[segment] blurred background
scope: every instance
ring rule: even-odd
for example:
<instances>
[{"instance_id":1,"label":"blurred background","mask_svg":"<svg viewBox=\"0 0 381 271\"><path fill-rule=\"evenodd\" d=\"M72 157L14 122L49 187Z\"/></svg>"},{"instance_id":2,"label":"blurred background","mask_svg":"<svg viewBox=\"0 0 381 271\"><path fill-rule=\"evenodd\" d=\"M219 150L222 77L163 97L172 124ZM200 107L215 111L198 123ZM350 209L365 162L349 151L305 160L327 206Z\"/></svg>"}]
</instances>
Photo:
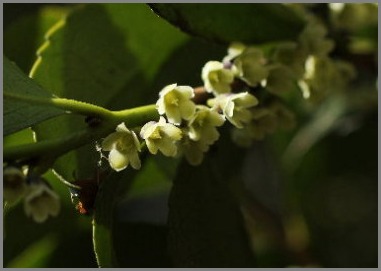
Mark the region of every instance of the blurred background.
<instances>
[{"instance_id":1,"label":"blurred background","mask_svg":"<svg viewBox=\"0 0 381 271\"><path fill-rule=\"evenodd\" d=\"M378 108L376 80L378 72L377 49L364 50L356 53L359 77L350 87L354 103L343 105L343 100L334 97L309 114L299 108L297 129L287 132L281 131L255 143L248 151L242 166L245 187L242 211L258 267L298 266L311 267L378 267ZM37 224L25 216L22 204L4 210L3 237L3 257L4 267L97 267L92 247L92 230L91 217L78 214L71 201L69 190L50 172L45 175L62 199L62 210L58 217L50 219L42 224ZM117 210L117 223L115 227L115 239L123 251L123 267L165 267L171 265L166 251L167 233L168 198L172 184L164 166L158 169L158 164L149 160L143 167L155 173L154 179L149 173L139 175ZM43 42L46 31L75 6L68 4L59 5L43 4L3 4L3 36L4 54L13 61L27 74L36 58L36 51ZM209 46L204 56L194 62L195 73L210 56L221 58L227 49L219 45L204 44L202 48ZM3 139L5 145L19 144L32 141L32 135L29 129ZM312 8L319 14L325 4L316 4ZM135 233L127 236L123 235L126 230ZM189 80L199 81L198 74ZM169 83L161 79L157 85ZM338 113L338 108L345 108Z\"/></svg>"}]
</instances>

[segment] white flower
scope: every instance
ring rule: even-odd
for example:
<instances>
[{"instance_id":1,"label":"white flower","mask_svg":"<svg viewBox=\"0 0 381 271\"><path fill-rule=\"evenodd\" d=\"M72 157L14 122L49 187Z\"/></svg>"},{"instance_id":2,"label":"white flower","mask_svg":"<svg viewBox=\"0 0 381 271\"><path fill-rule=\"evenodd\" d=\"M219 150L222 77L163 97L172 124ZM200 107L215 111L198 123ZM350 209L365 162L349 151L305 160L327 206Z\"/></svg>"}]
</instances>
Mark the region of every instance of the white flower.
<instances>
[{"instance_id":1,"label":"white flower","mask_svg":"<svg viewBox=\"0 0 381 271\"><path fill-rule=\"evenodd\" d=\"M140 169L141 163L138 154L140 151L140 144L138 139L135 133L127 128L123 122L117 126L116 131L105 138L102 143L102 150L110 152L108 158L110 165L114 170L119 171L123 170L130 164L135 169Z\"/></svg>"},{"instance_id":2,"label":"white flower","mask_svg":"<svg viewBox=\"0 0 381 271\"><path fill-rule=\"evenodd\" d=\"M216 98L208 101L208 104L216 108L220 108L225 116L232 124L238 128L243 128L243 124L248 122L252 119L252 115L249 109L250 108L257 105L258 101L256 97L251 94L247 92L241 92L243 93L232 94L228 94L220 95Z\"/></svg>"},{"instance_id":3,"label":"white flower","mask_svg":"<svg viewBox=\"0 0 381 271\"><path fill-rule=\"evenodd\" d=\"M193 118L188 122L188 127L184 128L184 133L185 135L181 142L181 150L184 154L186 158L191 165L198 165L202 162L205 151L206 153L209 149L209 146L219 139L219 133L216 128L222 125L225 120L224 116L220 115L214 110L202 105L198 105L197 110Z\"/></svg>"},{"instance_id":4,"label":"white flower","mask_svg":"<svg viewBox=\"0 0 381 271\"><path fill-rule=\"evenodd\" d=\"M235 59L238 56L246 49L246 46L244 44L237 42L232 42L228 49L228 55L224 57L223 62L224 63L228 63Z\"/></svg>"},{"instance_id":5,"label":"white flower","mask_svg":"<svg viewBox=\"0 0 381 271\"><path fill-rule=\"evenodd\" d=\"M3 198L7 203L12 205L14 204L25 195L25 194L27 187L25 175L23 173L19 168L13 166L9 166L5 168L4 167L3 178Z\"/></svg>"},{"instance_id":6,"label":"white flower","mask_svg":"<svg viewBox=\"0 0 381 271\"><path fill-rule=\"evenodd\" d=\"M249 47L243 51L234 61L235 68L237 71L237 75L250 86L254 87L260 82L268 77L269 69L265 66L266 60L263 54L262 50L254 47Z\"/></svg>"},{"instance_id":7,"label":"white flower","mask_svg":"<svg viewBox=\"0 0 381 271\"><path fill-rule=\"evenodd\" d=\"M219 114L215 111L205 106L197 106L197 110L193 118L189 121L188 125L189 129L189 136L191 140L197 141L201 141L205 144L209 145L214 143L219 137L219 134L216 128L222 125L225 120L223 116Z\"/></svg>"},{"instance_id":8,"label":"white flower","mask_svg":"<svg viewBox=\"0 0 381 271\"><path fill-rule=\"evenodd\" d=\"M327 30L324 26L316 22L309 22L303 30L299 37L299 41L301 46L300 50L305 51L308 55L312 55L320 57L325 57L333 50L335 45L333 41L327 38L326 39Z\"/></svg>"},{"instance_id":9,"label":"white flower","mask_svg":"<svg viewBox=\"0 0 381 271\"><path fill-rule=\"evenodd\" d=\"M49 216L49 215L53 216L57 216L60 210L60 201L58 195L54 191L50 189L46 183L42 182L34 183L29 185L29 190L24 200L24 209L27 216L31 216L35 222L41 223L45 221Z\"/></svg>"},{"instance_id":10,"label":"white flower","mask_svg":"<svg viewBox=\"0 0 381 271\"><path fill-rule=\"evenodd\" d=\"M146 142L147 146L149 150L152 154L156 154L159 149L165 156L169 156L174 157L177 153L177 147L176 142L182 138L182 130L172 124L166 122L165 117L160 117L159 122L152 121L147 123L143 126L141 130L140 135Z\"/></svg>"},{"instance_id":11,"label":"white flower","mask_svg":"<svg viewBox=\"0 0 381 271\"><path fill-rule=\"evenodd\" d=\"M209 145L205 144L201 141L196 141L192 140L187 136L186 138L185 136L181 143L181 151L184 153L185 157L189 163L190 164L194 166L200 165L202 161L204 156L204 153L208 151L209 149Z\"/></svg>"},{"instance_id":12,"label":"white flower","mask_svg":"<svg viewBox=\"0 0 381 271\"><path fill-rule=\"evenodd\" d=\"M192 87L186 86L177 86L177 84L171 84L162 89L159 94L160 97L156 103L158 111L160 115L166 114L168 121L174 124L178 125L181 123L181 119L189 120L193 115L195 111L195 103L190 99L194 97L194 91Z\"/></svg>"},{"instance_id":13,"label":"white flower","mask_svg":"<svg viewBox=\"0 0 381 271\"><path fill-rule=\"evenodd\" d=\"M284 65L273 65L275 66L271 67L269 75L264 86L268 91L276 95L281 95L286 92L292 91L296 86L296 76L290 68Z\"/></svg>"},{"instance_id":14,"label":"white flower","mask_svg":"<svg viewBox=\"0 0 381 271\"><path fill-rule=\"evenodd\" d=\"M204 85L207 92L212 93L212 92L216 95L223 93L228 93L232 90L230 85L234 80L234 72L229 69L225 69L223 63L216 61L208 61L204 66L202 70L202 80L204 81Z\"/></svg>"}]
</instances>

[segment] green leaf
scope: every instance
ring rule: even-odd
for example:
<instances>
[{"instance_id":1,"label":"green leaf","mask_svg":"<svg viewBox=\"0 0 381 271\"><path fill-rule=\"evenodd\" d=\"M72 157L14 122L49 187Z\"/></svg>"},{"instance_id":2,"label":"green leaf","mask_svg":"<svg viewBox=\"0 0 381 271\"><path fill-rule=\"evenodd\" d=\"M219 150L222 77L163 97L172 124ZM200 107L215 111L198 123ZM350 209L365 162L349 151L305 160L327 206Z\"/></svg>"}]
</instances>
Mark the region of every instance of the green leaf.
<instances>
[{"instance_id":1,"label":"green leaf","mask_svg":"<svg viewBox=\"0 0 381 271\"><path fill-rule=\"evenodd\" d=\"M303 28L304 22L296 13L284 5L280 4L169 4L150 4L150 6L156 13L184 31L193 35L199 36L209 40L221 43L228 43L238 41L249 44L258 43L272 42L295 39Z\"/></svg>"},{"instance_id":2,"label":"green leaf","mask_svg":"<svg viewBox=\"0 0 381 271\"><path fill-rule=\"evenodd\" d=\"M4 109L4 114L3 135L8 135L10 134L31 126L40 122L64 113L64 111L50 106L38 105L40 104L34 102L35 98L49 99L53 97L52 94L46 91L37 84L31 79L26 76L17 66L4 56L3 63L4 72L3 74L4 78L3 87Z\"/></svg>"},{"instance_id":3,"label":"green leaf","mask_svg":"<svg viewBox=\"0 0 381 271\"><path fill-rule=\"evenodd\" d=\"M67 6L56 6L52 5L40 6L27 6L21 4L17 5L9 5L5 6L4 14L14 17L10 24L4 27L4 54L18 65L24 72L28 73L36 58L36 51L40 45L44 40L44 35L48 29L63 17L69 10ZM16 15L18 11L24 8L28 10L25 15L19 16Z\"/></svg>"},{"instance_id":4,"label":"green leaf","mask_svg":"<svg viewBox=\"0 0 381 271\"><path fill-rule=\"evenodd\" d=\"M40 240L32 244L25 248L23 252L22 252L8 263L7 268L37 268L46 265L46 263L54 252L58 244L56 235L49 234Z\"/></svg>"},{"instance_id":5,"label":"green leaf","mask_svg":"<svg viewBox=\"0 0 381 271\"><path fill-rule=\"evenodd\" d=\"M160 89L152 88L155 75L160 69L162 64L173 51L187 40L186 36L159 18L144 4L90 4L76 9L49 31L46 42L39 51L40 58L36 63L32 72L34 78L42 85L61 97L71 98L104 106L110 109L124 109L155 102ZM136 170L128 169L120 173L115 173L103 180L98 193L95 205L94 226L94 242L98 263L101 267L114 267L119 265L115 255L112 228L114 221L114 211L123 194L127 191L130 183L135 179ZM77 178L88 178L93 176L100 155L95 150L95 141L67 154L58 159L54 166L55 171L69 181L73 180L73 171ZM34 128L38 140L42 140L59 137L85 127L84 119L76 116L64 116L58 121L45 123Z\"/></svg>"},{"instance_id":6,"label":"green leaf","mask_svg":"<svg viewBox=\"0 0 381 271\"><path fill-rule=\"evenodd\" d=\"M39 51L39 58L32 71L32 75L40 84L60 97L71 98L107 107L114 110L125 109L154 102L159 90L150 88L151 77L159 70L161 64L172 51L188 38L153 14L145 4L90 4L76 9L48 32L46 42ZM99 156L96 152L94 147L95 141L88 145L67 154L57 161L55 165L55 170L66 179L71 180L74 170L78 178L86 178L93 176L93 172ZM56 121L48 122L34 128L38 140L56 138L84 128L86 124L83 118L75 116L65 116Z\"/></svg>"},{"instance_id":7,"label":"green leaf","mask_svg":"<svg viewBox=\"0 0 381 271\"><path fill-rule=\"evenodd\" d=\"M239 206L229 186L239 181L239 166L243 159L242 150L235 147L229 139L229 135L225 133L224 135L208 154L201 165L197 167L191 166L185 161L181 164L174 182L169 201L169 214L168 221L169 233L168 246L175 267L200 267L205 268L214 267L254 267L253 257L249 243L249 239L245 231L243 219L241 215Z\"/></svg>"},{"instance_id":8,"label":"green leaf","mask_svg":"<svg viewBox=\"0 0 381 271\"><path fill-rule=\"evenodd\" d=\"M172 161L172 165L167 165L167 171L159 167L164 163L168 163L168 158L161 156L150 156L146 158L142 156L143 166L139 171L128 169L118 173L113 173L105 180L101 184L97 197L95 205L94 228L94 244L98 262L101 267L132 267L139 263L146 262L148 255L142 254L142 252L149 253L151 260L155 262L146 263L142 266L152 265L161 266L169 261L158 257L159 254L165 254L166 250L159 253L149 246L147 238L145 243L139 243L139 237L146 238L143 235L149 234L154 238L161 240L165 239L163 235L164 226L155 226L148 223L143 223L141 227L135 223L128 222L131 218L127 216L121 210L121 201L124 199L127 205L137 201L137 205L141 204L143 207L147 205L147 200L155 196L168 193L171 186L171 181L178 164L176 161ZM146 221L153 223L157 215L155 213L152 218L146 215ZM135 249L130 242L141 244ZM163 247L163 244L156 244L157 247Z\"/></svg>"},{"instance_id":9,"label":"green leaf","mask_svg":"<svg viewBox=\"0 0 381 271\"><path fill-rule=\"evenodd\" d=\"M115 253L120 267L170 267L170 262L167 249L167 231L166 222L168 197L172 182L173 176L179 161L159 155L154 156L148 156L144 162L143 167L139 171L128 189L128 192L120 204L117 209L117 215L114 219L113 228L113 240L115 248ZM165 170L160 166L167 164Z\"/></svg>"}]
</instances>

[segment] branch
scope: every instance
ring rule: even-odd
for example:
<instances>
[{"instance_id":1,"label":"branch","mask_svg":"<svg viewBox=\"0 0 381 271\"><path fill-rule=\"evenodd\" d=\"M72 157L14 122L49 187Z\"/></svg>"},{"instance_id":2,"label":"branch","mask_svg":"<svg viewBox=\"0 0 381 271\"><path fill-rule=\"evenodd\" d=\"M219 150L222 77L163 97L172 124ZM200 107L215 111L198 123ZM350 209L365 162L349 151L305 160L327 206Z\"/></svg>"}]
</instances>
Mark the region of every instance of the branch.
<instances>
[{"instance_id":1,"label":"branch","mask_svg":"<svg viewBox=\"0 0 381 271\"><path fill-rule=\"evenodd\" d=\"M90 105L90 104L82 103L88 105L90 110L82 111L87 115L91 112L103 112L102 114L107 120L94 127L88 127L81 131L73 133L65 137L38 142L34 143L8 147L5 147L3 153L3 160L8 161L23 159L23 160L36 159L39 157L47 156L55 158L64 154L72 150L80 147L105 136L114 131L116 126L123 121L127 127L133 127L140 126L149 121L159 118L155 105L148 105L126 110L118 111L98 110L103 108ZM72 104L74 109L80 102L77 102ZM59 99L63 101L67 99Z\"/></svg>"}]
</instances>

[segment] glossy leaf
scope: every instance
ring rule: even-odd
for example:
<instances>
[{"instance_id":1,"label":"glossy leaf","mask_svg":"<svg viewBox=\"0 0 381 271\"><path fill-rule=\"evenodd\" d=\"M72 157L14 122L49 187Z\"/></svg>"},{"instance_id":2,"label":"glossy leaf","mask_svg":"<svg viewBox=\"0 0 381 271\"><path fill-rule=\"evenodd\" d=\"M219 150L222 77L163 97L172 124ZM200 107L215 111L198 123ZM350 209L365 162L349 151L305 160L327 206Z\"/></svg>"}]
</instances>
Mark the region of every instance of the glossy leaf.
<instances>
[{"instance_id":1,"label":"glossy leaf","mask_svg":"<svg viewBox=\"0 0 381 271\"><path fill-rule=\"evenodd\" d=\"M155 16L145 5L123 4L112 4L98 5L85 6L76 10L69 15L66 20L59 22L47 35L48 41L41 47L39 60L35 65L32 73L34 78L42 85L57 95L67 98L71 98L104 106L110 109L123 109L146 104L155 100L155 95L146 95L158 90L149 88L149 77L157 71L161 63L169 53L186 39L184 35ZM79 178L92 176L98 156L94 149L94 142L78 151L68 153L55 164L55 170L67 179L71 180L74 170ZM85 127L84 117L65 117L58 122L51 122L35 127L38 140L57 137Z\"/></svg>"},{"instance_id":2,"label":"glossy leaf","mask_svg":"<svg viewBox=\"0 0 381 271\"><path fill-rule=\"evenodd\" d=\"M3 74L4 78L3 87L4 109L4 120L3 129L4 127L3 135L7 135L31 126L40 122L64 113L64 111L53 107L39 104L34 101L35 98L49 99L54 96L52 94L46 91L33 80L27 76L13 63L4 56L3 63L4 72Z\"/></svg>"},{"instance_id":3,"label":"glossy leaf","mask_svg":"<svg viewBox=\"0 0 381 271\"><path fill-rule=\"evenodd\" d=\"M186 41L186 36L156 16L145 4L90 4L76 9L64 20L58 23L47 35L48 40L39 51L40 59L35 65L32 73L34 78L42 85L50 89L53 93L62 97L71 98L104 106L110 109L125 109L154 102L159 89L152 88L151 84L162 63L172 51ZM112 230L114 209L134 177L135 171L129 168L123 173L104 178L96 200L96 209L94 223L94 242L98 260L100 265L109 267L118 265L113 252ZM54 166L55 171L71 182L75 171L75 178L88 178L93 176L100 155L95 150L95 141L58 159ZM60 123L51 122L35 127L38 140L57 137L85 127L84 117L64 117L60 119Z\"/></svg>"},{"instance_id":4,"label":"glossy leaf","mask_svg":"<svg viewBox=\"0 0 381 271\"><path fill-rule=\"evenodd\" d=\"M150 4L150 7L159 15L185 32L213 41L221 43L228 43L238 41L249 44L271 42L295 39L302 29L304 22L297 14L286 6L281 4L192 4L169 4Z\"/></svg>"},{"instance_id":5,"label":"glossy leaf","mask_svg":"<svg viewBox=\"0 0 381 271\"><path fill-rule=\"evenodd\" d=\"M6 27L4 24L4 54L13 61L27 74L36 59L36 51L44 40L44 36L47 30L64 16L70 9L66 6L56 6L48 5L44 6L34 5L29 6L21 4L7 6L7 10L3 13L13 17L11 21ZM22 9L23 7L27 9L24 16L17 15L18 10Z\"/></svg>"},{"instance_id":6,"label":"glossy leaf","mask_svg":"<svg viewBox=\"0 0 381 271\"><path fill-rule=\"evenodd\" d=\"M200 166L196 167L191 166L185 161L181 164L170 195L169 204L169 215L168 219L169 235L168 244L171 257L175 267L200 267L204 268L241 267L255 267L252 253L246 233L239 206L229 188L232 182L239 182L238 167L244 156L241 149L236 148L227 138L229 134L225 134L223 138L214 146Z\"/></svg>"}]
</instances>

